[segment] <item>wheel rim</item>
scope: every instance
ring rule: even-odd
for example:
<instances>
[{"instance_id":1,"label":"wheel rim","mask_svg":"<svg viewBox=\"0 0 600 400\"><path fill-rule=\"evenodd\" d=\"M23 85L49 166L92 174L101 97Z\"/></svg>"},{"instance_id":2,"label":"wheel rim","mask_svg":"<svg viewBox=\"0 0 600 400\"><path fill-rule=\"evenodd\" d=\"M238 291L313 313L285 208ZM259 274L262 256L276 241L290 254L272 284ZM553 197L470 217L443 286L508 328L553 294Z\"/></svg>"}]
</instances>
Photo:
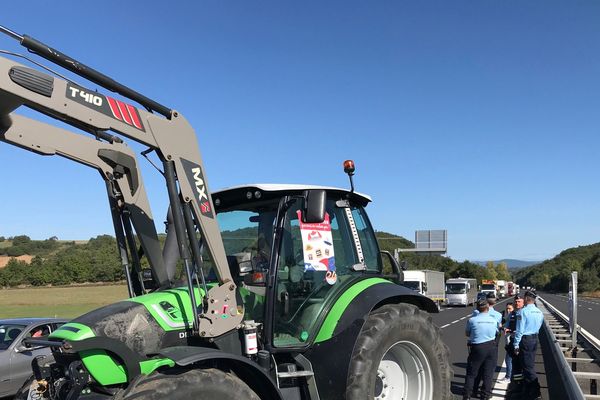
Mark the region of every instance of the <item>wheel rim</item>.
<instances>
[{"instance_id":1,"label":"wheel rim","mask_svg":"<svg viewBox=\"0 0 600 400\"><path fill-rule=\"evenodd\" d=\"M431 367L427 358L422 349L414 343L409 341L399 341L393 345L386 351L379 364L376 378L374 399L379 400L433 400L433 375Z\"/></svg>"}]
</instances>

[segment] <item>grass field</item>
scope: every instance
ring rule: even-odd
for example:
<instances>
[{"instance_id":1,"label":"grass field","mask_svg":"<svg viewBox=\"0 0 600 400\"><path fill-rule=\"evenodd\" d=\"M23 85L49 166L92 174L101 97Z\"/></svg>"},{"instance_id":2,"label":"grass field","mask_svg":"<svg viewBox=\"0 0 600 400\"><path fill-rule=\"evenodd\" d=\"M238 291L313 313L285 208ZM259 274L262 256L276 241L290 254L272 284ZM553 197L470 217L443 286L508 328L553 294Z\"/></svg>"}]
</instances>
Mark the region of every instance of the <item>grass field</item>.
<instances>
[{"instance_id":1,"label":"grass field","mask_svg":"<svg viewBox=\"0 0 600 400\"><path fill-rule=\"evenodd\" d=\"M127 289L125 285L106 285L100 286L56 287L52 288L44 287L40 288L6 289L0 290L0 318L33 317L51 317L72 318L104 305L128 298Z\"/></svg>"}]
</instances>

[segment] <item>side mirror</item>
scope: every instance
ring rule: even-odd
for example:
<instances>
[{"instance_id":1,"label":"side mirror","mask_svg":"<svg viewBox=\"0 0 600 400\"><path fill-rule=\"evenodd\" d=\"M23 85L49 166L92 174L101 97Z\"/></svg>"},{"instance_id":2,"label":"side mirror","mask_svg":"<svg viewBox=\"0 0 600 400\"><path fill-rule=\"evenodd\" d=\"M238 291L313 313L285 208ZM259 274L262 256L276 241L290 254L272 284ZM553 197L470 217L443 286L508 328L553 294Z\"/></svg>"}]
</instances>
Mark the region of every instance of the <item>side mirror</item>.
<instances>
[{"instance_id":1,"label":"side mirror","mask_svg":"<svg viewBox=\"0 0 600 400\"><path fill-rule=\"evenodd\" d=\"M308 190L304 192L304 199L303 222L308 223L319 223L323 222L325 218L326 196L326 190Z\"/></svg>"},{"instance_id":2,"label":"side mirror","mask_svg":"<svg viewBox=\"0 0 600 400\"><path fill-rule=\"evenodd\" d=\"M408 269L408 261L404 260L400 263L400 268L404 271Z\"/></svg>"},{"instance_id":3,"label":"side mirror","mask_svg":"<svg viewBox=\"0 0 600 400\"><path fill-rule=\"evenodd\" d=\"M422 285L423 292L427 292L427 282L423 282Z\"/></svg>"},{"instance_id":4,"label":"side mirror","mask_svg":"<svg viewBox=\"0 0 600 400\"><path fill-rule=\"evenodd\" d=\"M396 283L401 284L404 280L403 270L406 268L399 266L396 260L390 252L386 251L381 251L381 254L387 256L389 260L392 267L393 275L384 275L384 278L388 278ZM402 265L406 265L406 261L402 261Z\"/></svg>"},{"instance_id":5,"label":"side mirror","mask_svg":"<svg viewBox=\"0 0 600 400\"><path fill-rule=\"evenodd\" d=\"M15 351L17 353L25 352L30 350L31 349L22 344L16 346Z\"/></svg>"}]
</instances>

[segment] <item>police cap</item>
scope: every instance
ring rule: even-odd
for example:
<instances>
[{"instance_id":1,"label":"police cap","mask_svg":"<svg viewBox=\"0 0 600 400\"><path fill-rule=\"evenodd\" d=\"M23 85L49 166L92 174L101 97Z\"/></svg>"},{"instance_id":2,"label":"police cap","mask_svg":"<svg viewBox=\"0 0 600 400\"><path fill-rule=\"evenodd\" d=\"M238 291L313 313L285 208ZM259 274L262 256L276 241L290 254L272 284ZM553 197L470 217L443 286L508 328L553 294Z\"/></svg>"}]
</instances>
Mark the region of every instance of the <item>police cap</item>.
<instances>
[{"instance_id":1,"label":"police cap","mask_svg":"<svg viewBox=\"0 0 600 400\"><path fill-rule=\"evenodd\" d=\"M519 293L515 295L514 298L515 300L520 299L524 299L524 296L521 294Z\"/></svg>"},{"instance_id":2,"label":"police cap","mask_svg":"<svg viewBox=\"0 0 600 400\"><path fill-rule=\"evenodd\" d=\"M532 299L536 299L537 298L537 294L536 296L535 292L531 291L527 291L525 294L525 297L528 297Z\"/></svg>"},{"instance_id":3,"label":"police cap","mask_svg":"<svg viewBox=\"0 0 600 400\"><path fill-rule=\"evenodd\" d=\"M496 299L496 295L492 292L488 292L490 293L487 293L486 298L489 299Z\"/></svg>"}]
</instances>

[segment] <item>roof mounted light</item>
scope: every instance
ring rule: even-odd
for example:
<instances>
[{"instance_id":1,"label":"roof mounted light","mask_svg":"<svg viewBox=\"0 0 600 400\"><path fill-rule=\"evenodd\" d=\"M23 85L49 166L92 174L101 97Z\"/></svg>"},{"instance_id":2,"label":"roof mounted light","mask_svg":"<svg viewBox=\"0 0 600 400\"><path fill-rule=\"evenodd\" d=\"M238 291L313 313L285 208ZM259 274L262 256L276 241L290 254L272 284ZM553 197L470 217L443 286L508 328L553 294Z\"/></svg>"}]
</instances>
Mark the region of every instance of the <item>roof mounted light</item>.
<instances>
[{"instance_id":1,"label":"roof mounted light","mask_svg":"<svg viewBox=\"0 0 600 400\"><path fill-rule=\"evenodd\" d=\"M344 168L344 172L348 174L350 176L354 175L355 169L355 165L353 160L345 160L343 164Z\"/></svg>"},{"instance_id":2,"label":"roof mounted light","mask_svg":"<svg viewBox=\"0 0 600 400\"><path fill-rule=\"evenodd\" d=\"M351 193L355 192L354 191L353 179L352 176L354 175L355 169L355 165L353 160L345 160L343 164L344 168L344 172L349 176L351 187Z\"/></svg>"}]
</instances>

